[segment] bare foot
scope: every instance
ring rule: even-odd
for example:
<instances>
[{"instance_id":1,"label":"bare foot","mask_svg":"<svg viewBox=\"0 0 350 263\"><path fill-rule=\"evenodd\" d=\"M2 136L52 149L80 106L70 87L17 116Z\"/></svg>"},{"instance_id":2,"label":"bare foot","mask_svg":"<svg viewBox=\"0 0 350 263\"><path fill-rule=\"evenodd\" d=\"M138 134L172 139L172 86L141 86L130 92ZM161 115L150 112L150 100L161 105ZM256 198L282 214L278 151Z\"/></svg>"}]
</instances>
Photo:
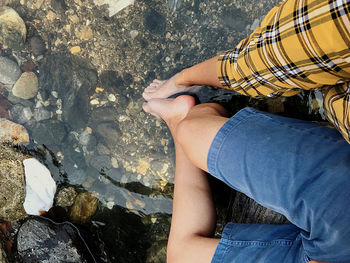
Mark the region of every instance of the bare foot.
<instances>
[{"instance_id":1,"label":"bare foot","mask_svg":"<svg viewBox=\"0 0 350 263\"><path fill-rule=\"evenodd\" d=\"M167 80L159 80L155 79L148 87L146 87L142 95L145 100L148 101L152 99L163 99L168 98L173 95L178 93L185 92L195 92L199 91L200 87L201 86L186 86L178 85L176 84L176 80L179 75L179 74L174 75L174 76Z\"/></svg>"},{"instance_id":2,"label":"bare foot","mask_svg":"<svg viewBox=\"0 0 350 263\"><path fill-rule=\"evenodd\" d=\"M177 123L185 118L189 111L195 104L195 99L191 96L187 95L183 95L173 99L152 99L144 104L143 107L144 111L151 114L156 117L164 120L168 124L169 128L174 128L170 126L176 125Z\"/></svg>"}]
</instances>

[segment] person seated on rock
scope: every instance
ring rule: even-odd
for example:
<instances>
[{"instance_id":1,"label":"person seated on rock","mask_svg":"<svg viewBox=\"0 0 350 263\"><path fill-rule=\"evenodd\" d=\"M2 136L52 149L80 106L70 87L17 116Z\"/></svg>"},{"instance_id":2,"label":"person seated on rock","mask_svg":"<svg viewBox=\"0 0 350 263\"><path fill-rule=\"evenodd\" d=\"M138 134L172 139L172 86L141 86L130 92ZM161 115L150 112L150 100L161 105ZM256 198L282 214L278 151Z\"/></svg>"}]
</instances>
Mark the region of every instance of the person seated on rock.
<instances>
[{"instance_id":1,"label":"person seated on rock","mask_svg":"<svg viewBox=\"0 0 350 263\"><path fill-rule=\"evenodd\" d=\"M324 109L327 117L342 134L346 140L350 143L350 83L350 16L350 1L338 0L321 1L317 0L304 1L296 0L286 0L281 2L269 12L260 25L250 36L243 40L234 48L206 61L182 71L166 81L156 80L145 89L143 96L146 100L158 98L166 98L176 93L189 90L191 85L206 85L215 86L231 90L252 97L259 98L281 96L291 96L299 93L303 90L321 89L324 96Z\"/></svg>"},{"instance_id":2,"label":"person seated on rock","mask_svg":"<svg viewBox=\"0 0 350 263\"><path fill-rule=\"evenodd\" d=\"M211 262L258 263L283 262L288 263L325 262L350 263L350 208L349 204L350 192L350 146L335 129L322 127L310 122L287 118L262 112L251 108L245 108L229 119L223 107L215 103L195 105L195 99L187 94L173 99L151 99L143 105L145 111L164 120L169 128L174 140L176 155L175 181L172 219L167 251L167 263ZM214 238L214 231L216 226L215 211L206 172L224 182L231 187L245 194L267 208L283 214L292 224L286 225L241 224L227 223L220 239Z\"/></svg>"}]
</instances>

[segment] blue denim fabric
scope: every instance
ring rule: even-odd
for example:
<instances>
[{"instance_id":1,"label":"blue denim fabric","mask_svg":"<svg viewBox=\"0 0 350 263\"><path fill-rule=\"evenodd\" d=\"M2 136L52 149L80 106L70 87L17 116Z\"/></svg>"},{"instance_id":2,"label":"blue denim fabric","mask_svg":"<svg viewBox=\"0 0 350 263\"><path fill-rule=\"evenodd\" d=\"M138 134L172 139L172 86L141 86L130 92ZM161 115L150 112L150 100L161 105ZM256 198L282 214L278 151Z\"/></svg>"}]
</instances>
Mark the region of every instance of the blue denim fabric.
<instances>
[{"instance_id":1,"label":"blue denim fabric","mask_svg":"<svg viewBox=\"0 0 350 263\"><path fill-rule=\"evenodd\" d=\"M238 113L225 123L216 136L210 148L207 161L207 165L210 173L230 186L252 198L262 205L283 214L294 224L293 229L276 226L256 226L229 225L225 230L212 262L304 262L308 257L314 260L343 263L350 262L350 147L337 131L316 125L310 122L287 118L258 111L251 108L245 108ZM249 242L243 248L238 241L261 241L265 242L263 246L259 246L254 242ZM289 246L276 245L276 240L289 241ZM290 231L294 229L296 236L292 237ZM254 258L254 254L265 255ZM225 261L217 261L221 256ZM245 235L237 234L244 230ZM232 256L235 260L229 260Z\"/></svg>"}]
</instances>

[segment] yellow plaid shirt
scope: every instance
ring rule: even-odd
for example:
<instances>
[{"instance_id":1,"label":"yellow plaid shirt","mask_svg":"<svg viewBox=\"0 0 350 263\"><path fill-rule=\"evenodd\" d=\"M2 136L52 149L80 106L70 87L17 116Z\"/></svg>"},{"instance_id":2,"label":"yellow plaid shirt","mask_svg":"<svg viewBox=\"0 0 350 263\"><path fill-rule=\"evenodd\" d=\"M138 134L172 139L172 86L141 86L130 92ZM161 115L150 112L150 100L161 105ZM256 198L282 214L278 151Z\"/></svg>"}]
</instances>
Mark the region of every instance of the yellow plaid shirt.
<instances>
[{"instance_id":1,"label":"yellow plaid shirt","mask_svg":"<svg viewBox=\"0 0 350 263\"><path fill-rule=\"evenodd\" d=\"M327 117L342 134L350 144L350 49L350 0L287 0L280 3L269 12L260 25L248 38L242 40L235 49L226 51L219 56L218 65L218 73L220 81L225 88L253 97L293 96L303 90L322 89L324 97L324 107Z\"/></svg>"}]
</instances>

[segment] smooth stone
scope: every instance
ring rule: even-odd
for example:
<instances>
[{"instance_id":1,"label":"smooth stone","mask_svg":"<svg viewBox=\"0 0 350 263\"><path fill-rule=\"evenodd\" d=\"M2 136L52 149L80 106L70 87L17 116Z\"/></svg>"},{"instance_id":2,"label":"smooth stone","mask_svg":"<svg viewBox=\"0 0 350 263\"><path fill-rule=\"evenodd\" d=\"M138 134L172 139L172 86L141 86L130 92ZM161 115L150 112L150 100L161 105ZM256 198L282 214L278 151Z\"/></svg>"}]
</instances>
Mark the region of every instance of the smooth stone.
<instances>
[{"instance_id":1,"label":"smooth stone","mask_svg":"<svg viewBox=\"0 0 350 263\"><path fill-rule=\"evenodd\" d=\"M72 206L77 195L77 193L73 187L66 187L68 188L64 188L59 191L55 199L55 204L62 207L68 207Z\"/></svg>"},{"instance_id":2,"label":"smooth stone","mask_svg":"<svg viewBox=\"0 0 350 263\"><path fill-rule=\"evenodd\" d=\"M87 222L95 213L97 208L98 202L98 198L95 197L95 196L88 192L83 192L85 193L80 193L76 198L71 210L70 217L71 221L77 223L81 223L83 224Z\"/></svg>"},{"instance_id":3,"label":"smooth stone","mask_svg":"<svg viewBox=\"0 0 350 263\"><path fill-rule=\"evenodd\" d=\"M22 124L26 123L32 118L33 114L30 108L28 107L23 106L19 104L17 104L11 108L10 112L12 120L20 124Z\"/></svg>"},{"instance_id":4,"label":"smooth stone","mask_svg":"<svg viewBox=\"0 0 350 263\"><path fill-rule=\"evenodd\" d=\"M6 119L0 118L0 143L3 142L7 142L15 144L26 143L30 142L29 141L29 135L26 129L21 125L10 121Z\"/></svg>"},{"instance_id":5,"label":"smooth stone","mask_svg":"<svg viewBox=\"0 0 350 263\"><path fill-rule=\"evenodd\" d=\"M44 55L46 52L46 46L43 40L40 36L33 36L29 41L30 47L34 55L37 56Z\"/></svg>"},{"instance_id":6,"label":"smooth stone","mask_svg":"<svg viewBox=\"0 0 350 263\"><path fill-rule=\"evenodd\" d=\"M85 182L87 178L86 173L84 170L80 169L74 169L74 167L69 168L65 167L67 173L67 177L70 184L73 185L81 185Z\"/></svg>"},{"instance_id":7,"label":"smooth stone","mask_svg":"<svg viewBox=\"0 0 350 263\"><path fill-rule=\"evenodd\" d=\"M50 171L42 164L38 160L34 158L24 159L23 163L25 171L26 193L25 200L23 206L27 214L34 215L40 215L44 212L46 212L52 207L55 193L56 193L56 184L51 175Z\"/></svg>"},{"instance_id":8,"label":"smooth stone","mask_svg":"<svg viewBox=\"0 0 350 263\"><path fill-rule=\"evenodd\" d=\"M13 49L18 50L22 48L24 44L26 37L27 32L25 24L22 18L18 14L15 10L9 7L4 6L0 8L0 43L9 47Z\"/></svg>"},{"instance_id":9,"label":"smooth stone","mask_svg":"<svg viewBox=\"0 0 350 263\"><path fill-rule=\"evenodd\" d=\"M37 218L31 218L24 222L20 228L17 235L17 247L18 253L21 258L22 262L26 263L39 262L43 263L62 262L80 263L87 262L94 262L91 256L84 259L83 251L88 251L85 244L76 228L71 224L66 223L58 224L49 219L41 218L35 217Z\"/></svg>"},{"instance_id":10,"label":"smooth stone","mask_svg":"<svg viewBox=\"0 0 350 263\"><path fill-rule=\"evenodd\" d=\"M13 95L20 98L25 99L31 99L35 97L37 95L39 87L38 84L38 79L35 73L31 72L24 72L15 84L12 90Z\"/></svg>"},{"instance_id":11,"label":"smooth stone","mask_svg":"<svg viewBox=\"0 0 350 263\"><path fill-rule=\"evenodd\" d=\"M0 57L0 82L6 85L13 85L18 80L21 75L21 71L18 65L13 61L5 57Z\"/></svg>"},{"instance_id":12,"label":"smooth stone","mask_svg":"<svg viewBox=\"0 0 350 263\"><path fill-rule=\"evenodd\" d=\"M11 147L0 144L0 219L11 221L25 218L27 215L23 207L23 204L25 196L24 173L22 162L24 156L20 153L16 151Z\"/></svg>"},{"instance_id":13,"label":"smooth stone","mask_svg":"<svg viewBox=\"0 0 350 263\"><path fill-rule=\"evenodd\" d=\"M45 109L41 107L37 109L35 109L34 114L34 119L39 122L41 121L50 119L51 115L50 112Z\"/></svg>"},{"instance_id":14,"label":"smooth stone","mask_svg":"<svg viewBox=\"0 0 350 263\"><path fill-rule=\"evenodd\" d=\"M144 14L144 24L145 26L151 33L160 35L165 33L166 27L166 20L164 16L155 10L153 9L147 9Z\"/></svg>"}]
</instances>

